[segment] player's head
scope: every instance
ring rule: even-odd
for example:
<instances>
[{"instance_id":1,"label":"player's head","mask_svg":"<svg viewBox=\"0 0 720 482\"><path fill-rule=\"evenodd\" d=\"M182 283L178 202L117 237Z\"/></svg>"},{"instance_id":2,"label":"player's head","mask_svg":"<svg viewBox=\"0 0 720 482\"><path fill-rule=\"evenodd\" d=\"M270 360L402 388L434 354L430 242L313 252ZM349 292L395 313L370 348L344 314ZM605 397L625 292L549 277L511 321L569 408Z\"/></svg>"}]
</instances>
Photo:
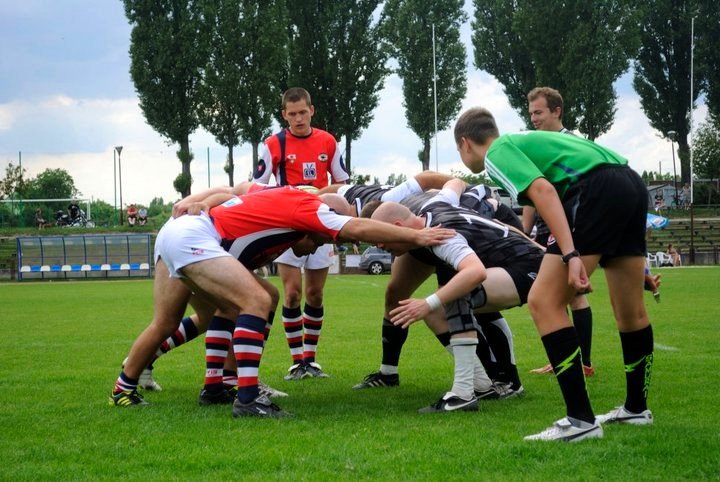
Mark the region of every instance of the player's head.
<instances>
[{"instance_id":1,"label":"player's head","mask_svg":"<svg viewBox=\"0 0 720 482\"><path fill-rule=\"evenodd\" d=\"M372 216L377 209L383 202L380 200L373 200L368 202L363 206L359 216L363 218L372 218Z\"/></svg>"},{"instance_id":2,"label":"player's head","mask_svg":"<svg viewBox=\"0 0 720 482\"><path fill-rule=\"evenodd\" d=\"M493 116L487 109L480 107L475 107L464 112L459 118L455 125L454 131L454 135L457 148L463 163L474 173L478 173L484 170L484 161L485 155L492 141L499 136L499 132Z\"/></svg>"},{"instance_id":3,"label":"player's head","mask_svg":"<svg viewBox=\"0 0 720 482\"><path fill-rule=\"evenodd\" d=\"M319 197L323 203L327 205L338 214L348 216L355 216L355 213L352 207L344 197L340 195L333 193L327 193L319 195Z\"/></svg>"},{"instance_id":4,"label":"player's head","mask_svg":"<svg viewBox=\"0 0 720 482\"><path fill-rule=\"evenodd\" d=\"M536 87L528 93L528 109L533 126L538 130L558 132L563 128L562 120L563 108L563 99L560 93L555 89L548 87Z\"/></svg>"},{"instance_id":5,"label":"player's head","mask_svg":"<svg viewBox=\"0 0 720 482\"><path fill-rule=\"evenodd\" d=\"M383 202L377 208L372 215L371 219L403 227L417 228L416 223L412 222L417 218L407 207L395 202ZM375 245L386 250L396 256L401 256L414 247L414 245L403 242L380 242Z\"/></svg>"},{"instance_id":6,"label":"player's head","mask_svg":"<svg viewBox=\"0 0 720 482\"><path fill-rule=\"evenodd\" d=\"M311 119L314 114L314 109L309 92L301 87L294 87L287 90L282 97L282 117L288 123L288 127L292 134L299 136L308 136L311 132Z\"/></svg>"}]
</instances>

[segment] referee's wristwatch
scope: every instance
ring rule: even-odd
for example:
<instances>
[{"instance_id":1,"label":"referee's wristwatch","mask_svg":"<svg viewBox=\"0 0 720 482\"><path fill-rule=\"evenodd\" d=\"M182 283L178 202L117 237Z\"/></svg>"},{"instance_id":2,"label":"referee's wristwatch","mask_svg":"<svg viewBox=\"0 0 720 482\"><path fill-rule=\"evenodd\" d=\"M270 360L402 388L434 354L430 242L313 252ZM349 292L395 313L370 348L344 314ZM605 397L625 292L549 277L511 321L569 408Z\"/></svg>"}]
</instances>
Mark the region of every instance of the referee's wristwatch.
<instances>
[{"instance_id":1,"label":"referee's wristwatch","mask_svg":"<svg viewBox=\"0 0 720 482\"><path fill-rule=\"evenodd\" d=\"M574 250L569 253L561 257L563 263L567 265L572 258L576 257L580 257L580 253L576 250Z\"/></svg>"}]
</instances>

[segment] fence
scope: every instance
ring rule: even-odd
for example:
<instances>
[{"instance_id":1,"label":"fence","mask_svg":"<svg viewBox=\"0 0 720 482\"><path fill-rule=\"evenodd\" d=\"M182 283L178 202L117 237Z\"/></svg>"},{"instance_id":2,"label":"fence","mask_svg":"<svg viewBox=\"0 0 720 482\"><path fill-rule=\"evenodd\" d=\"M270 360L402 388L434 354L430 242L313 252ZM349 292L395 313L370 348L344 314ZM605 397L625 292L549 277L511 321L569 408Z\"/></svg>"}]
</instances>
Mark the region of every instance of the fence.
<instances>
[{"instance_id":1,"label":"fence","mask_svg":"<svg viewBox=\"0 0 720 482\"><path fill-rule=\"evenodd\" d=\"M108 278L114 278L140 276L149 277L152 273L152 251L151 236L147 234L115 234L109 235L40 236L17 237L17 281L28 279Z\"/></svg>"}]
</instances>

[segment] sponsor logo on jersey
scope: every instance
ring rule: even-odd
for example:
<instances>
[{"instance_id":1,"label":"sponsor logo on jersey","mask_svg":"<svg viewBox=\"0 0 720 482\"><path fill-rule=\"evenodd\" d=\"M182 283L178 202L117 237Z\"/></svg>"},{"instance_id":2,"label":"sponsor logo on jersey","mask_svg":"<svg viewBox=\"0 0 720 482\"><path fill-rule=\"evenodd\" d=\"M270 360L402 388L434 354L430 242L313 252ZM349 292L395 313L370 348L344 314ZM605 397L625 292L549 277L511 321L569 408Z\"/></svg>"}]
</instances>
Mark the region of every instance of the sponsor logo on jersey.
<instances>
[{"instance_id":1,"label":"sponsor logo on jersey","mask_svg":"<svg viewBox=\"0 0 720 482\"><path fill-rule=\"evenodd\" d=\"M303 164L303 180L317 180L317 170L315 162L308 162Z\"/></svg>"},{"instance_id":2,"label":"sponsor logo on jersey","mask_svg":"<svg viewBox=\"0 0 720 482\"><path fill-rule=\"evenodd\" d=\"M318 156L318 160L321 162L327 162L328 160L328 155L325 153L323 153Z\"/></svg>"},{"instance_id":3,"label":"sponsor logo on jersey","mask_svg":"<svg viewBox=\"0 0 720 482\"><path fill-rule=\"evenodd\" d=\"M296 154L289 154L286 156L286 160L290 162L290 163L294 163L295 162L297 158Z\"/></svg>"}]
</instances>

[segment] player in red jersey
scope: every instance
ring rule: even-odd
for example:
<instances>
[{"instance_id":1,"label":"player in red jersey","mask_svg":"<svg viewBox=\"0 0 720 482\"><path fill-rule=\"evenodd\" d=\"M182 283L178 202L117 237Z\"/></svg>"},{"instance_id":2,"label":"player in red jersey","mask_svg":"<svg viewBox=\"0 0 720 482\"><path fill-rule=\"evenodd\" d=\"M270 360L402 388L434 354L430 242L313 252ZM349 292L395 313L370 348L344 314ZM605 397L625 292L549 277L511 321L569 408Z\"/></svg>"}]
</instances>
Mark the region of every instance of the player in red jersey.
<instances>
[{"instance_id":1,"label":"player in red jersey","mask_svg":"<svg viewBox=\"0 0 720 482\"><path fill-rule=\"evenodd\" d=\"M220 193L188 207L188 214L169 220L158 234L155 250L154 313L153 322L140 335L131 348L127 363L117 380L110 401L110 405L121 406L142 405L147 403L137 393L138 378L162 342L177 329L190 297L194 293L217 307L211 339L214 344L214 356L222 360L230 347L230 338L222 333L234 329L232 339L238 371L238 393L233 405L233 416L283 417L287 414L259 393L257 382L258 369L264 345L264 334L268 313L273 309L271 297L248 268L267 261L290 245L301 255L310 253L323 243L340 239L359 240L376 243L391 240L419 245L437 244L453 235L453 230L430 230L420 233L367 220L338 215L316 196L303 191L287 187L267 190L238 197L228 193ZM269 209L281 202L284 209L268 216ZM207 209L224 199L228 200L222 205Z\"/></svg>"},{"instance_id":2,"label":"player in red jersey","mask_svg":"<svg viewBox=\"0 0 720 482\"><path fill-rule=\"evenodd\" d=\"M346 182L350 178L343 164L338 143L330 133L310 126L314 110L310 95L305 89L295 87L287 90L282 97L282 116L289 126L265 140L264 150L253 177L256 182L267 183L273 174L278 185L311 186L319 189L329 185L329 175L334 183ZM311 255L300 257L296 256L289 250L275 261L283 284L284 297L282 319L292 358L292 364L285 379L298 380L307 377L328 377L315 360L320 333L324 319L323 292L329 269L334 260L333 244L326 244ZM305 274L304 286L305 304L301 310L303 291L302 267ZM283 209L282 203L273 209Z\"/></svg>"}]
</instances>

